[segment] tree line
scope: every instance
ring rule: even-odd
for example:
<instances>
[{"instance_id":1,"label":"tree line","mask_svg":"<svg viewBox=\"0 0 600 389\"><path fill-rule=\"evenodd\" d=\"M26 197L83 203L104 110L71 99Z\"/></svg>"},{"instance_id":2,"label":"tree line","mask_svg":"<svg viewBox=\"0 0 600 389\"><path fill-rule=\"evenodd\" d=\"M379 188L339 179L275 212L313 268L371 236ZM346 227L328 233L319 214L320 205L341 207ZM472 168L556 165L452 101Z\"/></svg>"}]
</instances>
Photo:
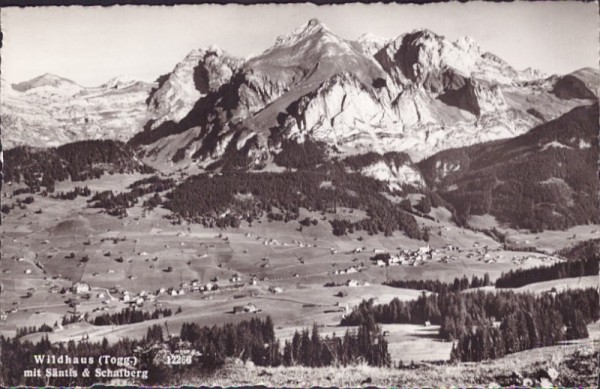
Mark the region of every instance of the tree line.
<instances>
[{"instance_id":1,"label":"tree line","mask_svg":"<svg viewBox=\"0 0 600 389\"><path fill-rule=\"evenodd\" d=\"M375 305L372 300L364 301L341 321L341 325L359 325L363 323L402 323L423 324L427 322L440 325L439 336L448 341L457 341L453 355L455 359L466 361L500 357L506 354L533 348L555 345L561 341L588 337L586 325L600 318L598 294L594 289L571 290L556 294L544 294L539 296L509 292L486 293L482 291L466 292L448 292L443 289L439 293L423 294L413 301L404 302L395 297L389 304ZM492 336L495 342L478 343L478 337L485 336ZM476 343L481 349L475 353L473 348Z\"/></svg>"},{"instance_id":2,"label":"tree line","mask_svg":"<svg viewBox=\"0 0 600 389\"><path fill-rule=\"evenodd\" d=\"M30 189L32 193L38 193L43 186L49 194L54 192L55 183L66 180L79 181L100 177L106 173L129 173L133 172L152 173L153 169L135 159L136 153L132 147L121 142L112 140L88 140L75 142L52 148L36 148L21 146L8 150L4 154L6 161L3 171L5 182L25 183Z\"/></svg>"},{"instance_id":3,"label":"tree line","mask_svg":"<svg viewBox=\"0 0 600 389\"><path fill-rule=\"evenodd\" d=\"M503 273L495 282L497 288L516 288L533 283L560 279L572 277L578 277L594 275L598 276L599 270L599 253L596 256L584 259L574 261L560 262L550 266L541 266L525 269L521 269L511 270L507 273Z\"/></svg>"},{"instance_id":4,"label":"tree line","mask_svg":"<svg viewBox=\"0 0 600 389\"><path fill-rule=\"evenodd\" d=\"M331 337L327 336L324 338L319 335L317 324L314 324L310 336L308 329L304 329L300 332L296 331L291 341L285 341L282 358L285 366L299 365L313 367L332 366L346 366L364 362L373 366L391 366L391 360L388 350L388 343L377 326L361 325L355 333L347 330L343 337L337 337L334 333Z\"/></svg>"},{"instance_id":5,"label":"tree line","mask_svg":"<svg viewBox=\"0 0 600 389\"><path fill-rule=\"evenodd\" d=\"M125 308L119 312L113 313L106 313L95 316L93 320L90 320L91 323L98 326L109 325L121 325L137 323L149 320L156 319L163 317L168 317L172 315L172 310L168 308L163 308L165 309L158 308L151 312L133 308Z\"/></svg>"},{"instance_id":6,"label":"tree line","mask_svg":"<svg viewBox=\"0 0 600 389\"><path fill-rule=\"evenodd\" d=\"M162 203L162 199L158 193L171 189L176 185L174 179L162 179L156 176L152 176L133 183L128 187L129 191L115 194L112 190L108 190L100 192L96 192L92 198L88 202L92 208L104 208L108 214L112 216L125 216L127 212L126 209L130 208L137 204L140 197L151 193L155 194L143 203L145 208L151 209Z\"/></svg>"},{"instance_id":7,"label":"tree line","mask_svg":"<svg viewBox=\"0 0 600 389\"><path fill-rule=\"evenodd\" d=\"M196 323L183 323L179 336L166 336L164 327L158 324L150 326L142 339L121 338L111 345L105 338L100 342L92 342L88 340L51 343L46 335L36 342L0 336L0 382L6 385L47 386L88 386L98 382L108 382L109 378L82 377L83 368L95 369L98 365L98 356L109 355L115 357L138 357L138 370L149 370L148 380L138 380L131 383L142 385L165 385L186 382L210 373L223 366L227 358L236 358L263 366L297 365L312 366L347 365L364 362L377 366L389 366L390 360L386 342L377 326L362 326L355 332L347 331L343 337L331 336L321 337L315 324L310 335L308 329L295 333L293 339L284 343L283 348L275 335L272 319L268 316L264 319L254 318L220 326L201 326ZM77 378L51 378L25 377L23 373L26 369L53 367L47 363L35 364L33 354L50 355L67 355L71 357L94 357L94 362L90 364L63 364L60 369L72 368L80 373ZM166 365L165 356L193 352L197 352L189 365Z\"/></svg>"},{"instance_id":8,"label":"tree line","mask_svg":"<svg viewBox=\"0 0 600 389\"><path fill-rule=\"evenodd\" d=\"M451 292L459 292L471 288L476 288L488 286L492 284L488 273L485 273L483 277L480 277L473 275L470 281L466 275L460 278L456 277L452 283L447 283L437 280L391 280L383 282L383 285L399 288L413 289L420 290L424 290L436 293L441 293L442 291Z\"/></svg>"}]
</instances>

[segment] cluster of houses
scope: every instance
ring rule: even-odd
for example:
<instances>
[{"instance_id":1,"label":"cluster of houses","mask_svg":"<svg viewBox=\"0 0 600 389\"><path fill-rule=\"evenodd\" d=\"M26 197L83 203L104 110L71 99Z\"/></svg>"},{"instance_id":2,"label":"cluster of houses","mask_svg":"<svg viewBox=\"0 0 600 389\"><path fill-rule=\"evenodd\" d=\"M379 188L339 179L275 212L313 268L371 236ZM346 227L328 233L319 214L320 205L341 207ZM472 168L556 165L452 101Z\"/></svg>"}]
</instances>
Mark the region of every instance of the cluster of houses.
<instances>
[{"instance_id":1,"label":"cluster of houses","mask_svg":"<svg viewBox=\"0 0 600 389\"><path fill-rule=\"evenodd\" d=\"M365 267L363 266L353 265L349 267L344 269L337 269L332 272L332 274L336 275L343 274L351 274L356 273L362 271Z\"/></svg>"},{"instance_id":2,"label":"cluster of houses","mask_svg":"<svg viewBox=\"0 0 600 389\"><path fill-rule=\"evenodd\" d=\"M346 286L353 287L364 286L368 286L371 284L367 281L361 281L354 279L350 279L345 282Z\"/></svg>"},{"instance_id":3,"label":"cluster of houses","mask_svg":"<svg viewBox=\"0 0 600 389\"><path fill-rule=\"evenodd\" d=\"M125 290L123 292L122 301L131 305L140 307L143 306L144 302L149 301L147 302L152 302L156 301L158 294L154 294L143 290L137 294L133 294Z\"/></svg>"},{"instance_id":4,"label":"cluster of houses","mask_svg":"<svg viewBox=\"0 0 600 389\"><path fill-rule=\"evenodd\" d=\"M401 249L398 254L391 254L379 252L375 256L371 258L379 267L384 267L402 265L416 266L432 260L439 254L438 250L434 250L427 245L414 250L409 250Z\"/></svg>"},{"instance_id":5,"label":"cluster of houses","mask_svg":"<svg viewBox=\"0 0 600 389\"><path fill-rule=\"evenodd\" d=\"M235 273L229 280L230 281L230 285L220 286L217 284L218 278L216 277L206 284L202 284L196 279L189 282L184 282L180 283L179 287L162 287L154 293L143 291L137 295L133 295L127 291L115 290L123 294L122 301L132 303L141 304L145 301L155 301L156 297L163 295L168 295L173 297L182 296L189 292L196 292L209 293L216 292L217 290L238 288L243 286L242 281L242 277ZM253 277L248 281L248 285L254 286L258 283L257 279Z\"/></svg>"},{"instance_id":6,"label":"cluster of houses","mask_svg":"<svg viewBox=\"0 0 600 389\"><path fill-rule=\"evenodd\" d=\"M512 263L517 265L521 265L530 260L540 260L543 262L551 262L555 261L559 262L561 261L559 258L547 257L524 256L522 257L513 256L511 259Z\"/></svg>"}]
</instances>

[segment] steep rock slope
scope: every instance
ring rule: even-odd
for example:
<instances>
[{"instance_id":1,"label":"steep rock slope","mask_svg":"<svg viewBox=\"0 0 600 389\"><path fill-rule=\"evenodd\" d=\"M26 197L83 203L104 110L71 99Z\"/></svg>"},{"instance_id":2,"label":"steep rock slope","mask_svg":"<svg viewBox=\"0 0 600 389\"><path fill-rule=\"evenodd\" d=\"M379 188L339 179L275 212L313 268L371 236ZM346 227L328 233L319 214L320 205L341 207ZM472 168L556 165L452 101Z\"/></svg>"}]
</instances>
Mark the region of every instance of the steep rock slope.
<instances>
[{"instance_id":1,"label":"steep rock slope","mask_svg":"<svg viewBox=\"0 0 600 389\"><path fill-rule=\"evenodd\" d=\"M453 42L428 30L419 30L388 40L366 35L354 42L342 39L317 20L312 20L291 33L278 38L272 48L240 65L237 71L231 66L207 93L188 94L186 98L200 97L186 115L178 121L175 116L157 127L157 120L131 142L143 149L148 159L157 164L172 163L189 164L191 159L205 167L225 158L236 161L237 166L262 167L272 162L274 154L282 152L281 142L287 139L302 143L308 139L326 144L331 154L344 156L368 152L406 151L416 161L444 149L517 136L580 105L592 103L596 97L580 91L568 96L564 90L579 90L578 83L561 86L559 77L541 78L542 74L534 70L517 71L500 58L481 49L472 39L465 37ZM574 72L572 77L597 85L599 78L596 72ZM169 100L166 93L153 94L152 103L157 108ZM171 108L179 105L168 103ZM175 112L187 112L187 108Z\"/></svg>"},{"instance_id":2,"label":"steep rock slope","mask_svg":"<svg viewBox=\"0 0 600 389\"><path fill-rule=\"evenodd\" d=\"M11 86L3 81L1 93L0 114L2 121L2 139L4 148L11 148L19 145L42 146L55 146L79 140L90 139L113 139L125 141L142 128L147 119L145 102L152 85L147 83L121 78L115 78L99 87L89 88L81 87L72 81L53 75L48 74Z\"/></svg>"},{"instance_id":3,"label":"steep rock slope","mask_svg":"<svg viewBox=\"0 0 600 389\"><path fill-rule=\"evenodd\" d=\"M199 99L217 90L224 84L230 81L233 75L242 64L242 60L229 55L216 46L205 49L196 49L192 51L176 66L172 72L159 78L159 86L153 90L148 102L148 110L151 121L150 126L154 128L167 121L177 122L183 119L191 110Z\"/></svg>"}]
</instances>

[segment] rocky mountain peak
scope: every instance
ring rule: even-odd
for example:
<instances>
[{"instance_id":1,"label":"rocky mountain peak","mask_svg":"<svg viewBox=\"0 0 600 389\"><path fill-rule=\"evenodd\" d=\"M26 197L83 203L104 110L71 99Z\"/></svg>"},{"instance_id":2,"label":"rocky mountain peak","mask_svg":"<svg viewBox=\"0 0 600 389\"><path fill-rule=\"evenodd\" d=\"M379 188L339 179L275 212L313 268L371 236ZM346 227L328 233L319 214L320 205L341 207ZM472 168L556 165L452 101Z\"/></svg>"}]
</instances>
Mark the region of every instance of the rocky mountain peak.
<instances>
[{"instance_id":1,"label":"rocky mountain peak","mask_svg":"<svg viewBox=\"0 0 600 389\"><path fill-rule=\"evenodd\" d=\"M372 33L365 33L358 38L356 42L357 42L365 53L369 55L373 56L379 51L387 44L388 44L390 40L376 35Z\"/></svg>"},{"instance_id":2,"label":"rocky mountain peak","mask_svg":"<svg viewBox=\"0 0 600 389\"><path fill-rule=\"evenodd\" d=\"M115 77L114 77L101 86L102 87L108 89L121 89L130 86L134 84L139 81L129 76L124 75L120 75Z\"/></svg>"},{"instance_id":3,"label":"rocky mountain peak","mask_svg":"<svg viewBox=\"0 0 600 389\"><path fill-rule=\"evenodd\" d=\"M479 56L481 55L481 49L479 45L472 37L468 36L463 36L459 38L455 41L455 45L462 50L473 54Z\"/></svg>"},{"instance_id":4,"label":"rocky mountain peak","mask_svg":"<svg viewBox=\"0 0 600 389\"><path fill-rule=\"evenodd\" d=\"M279 36L276 40L275 44L273 48L281 47L283 46L287 47L292 46L309 37L321 33L332 33L329 29L317 19L313 18L303 25L299 27L290 33Z\"/></svg>"},{"instance_id":5,"label":"rocky mountain peak","mask_svg":"<svg viewBox=\"0 0 600 389\"><path fill-rule=\"evenodd\" d=\"M179 121L187 115L199 99L216 90L222 85L228 82L236 71L242 66L243 61L230 55L214 44L206 48L198 48L191 51L181 62L177 64L172 72L164 76L159 85L151 94L148 106L149 115L153 122L153 128L166 121Z\"/></svg>"}]
</instances>

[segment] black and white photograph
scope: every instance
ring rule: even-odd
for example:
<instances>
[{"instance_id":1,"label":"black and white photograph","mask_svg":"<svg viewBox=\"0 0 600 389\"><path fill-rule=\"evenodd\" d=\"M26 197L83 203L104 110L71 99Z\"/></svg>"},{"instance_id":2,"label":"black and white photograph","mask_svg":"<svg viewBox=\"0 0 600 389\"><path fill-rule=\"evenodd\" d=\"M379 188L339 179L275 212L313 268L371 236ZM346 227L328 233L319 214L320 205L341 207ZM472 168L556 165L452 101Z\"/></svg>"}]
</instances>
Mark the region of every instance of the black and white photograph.
<instances>
[{"instance_id":1,"label":"black and white photograph","mask_svg":"<svg viewBox=\"0 0 600 389\"><path fill-rule=\"evenodd\" d=\"M441 3L284 3L137 5L8 6L0 9L0 165L2 169L0 242L0 387L88 387L96 384L145 387L203 386L330 387L598 388L600 355L599 2L462 2Z\"/></svg>"}]
</instances>

